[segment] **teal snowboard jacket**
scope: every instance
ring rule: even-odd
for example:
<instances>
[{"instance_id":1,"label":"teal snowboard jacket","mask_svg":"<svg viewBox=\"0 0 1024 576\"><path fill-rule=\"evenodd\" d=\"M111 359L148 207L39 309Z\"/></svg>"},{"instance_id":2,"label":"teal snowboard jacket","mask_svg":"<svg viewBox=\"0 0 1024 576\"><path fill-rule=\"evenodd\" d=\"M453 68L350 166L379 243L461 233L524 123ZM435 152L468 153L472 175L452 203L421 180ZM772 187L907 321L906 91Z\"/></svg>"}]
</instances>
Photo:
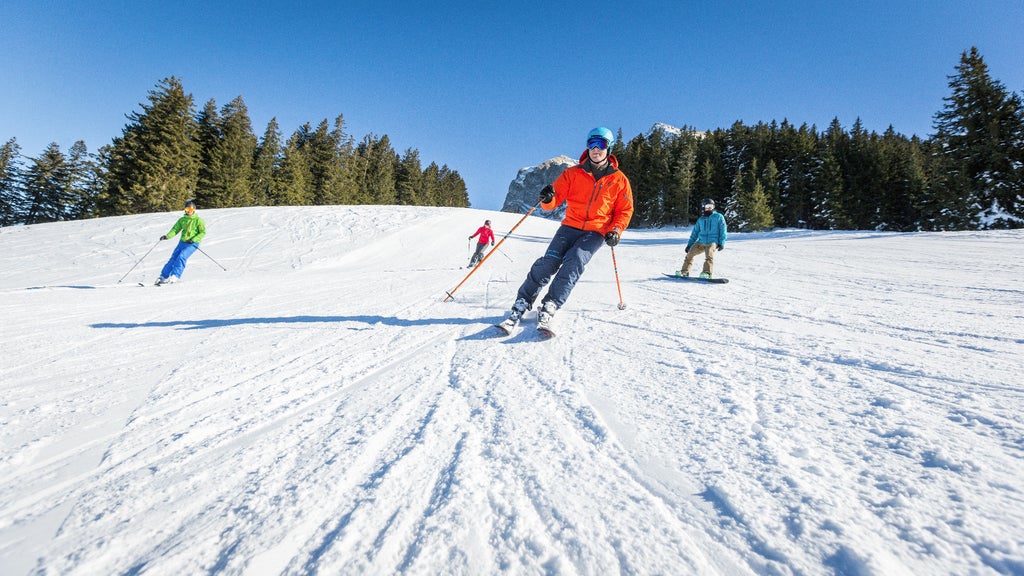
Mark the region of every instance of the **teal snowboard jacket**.
<instances>
[{"instance_id":1,"label":"teal snowboard jacket","mask_svg":"<svg viewBox=\"0 0 1024 576\"><path fill-rule=\"evenodd\" d=\"M727 237L727 228L724 216L720 212L714 211L708 216L702 216L698 219L693 228L687 246L687 252L694 243L706 244L717 244L719 249L724 248Z\"/></svg>"}]
</instances>

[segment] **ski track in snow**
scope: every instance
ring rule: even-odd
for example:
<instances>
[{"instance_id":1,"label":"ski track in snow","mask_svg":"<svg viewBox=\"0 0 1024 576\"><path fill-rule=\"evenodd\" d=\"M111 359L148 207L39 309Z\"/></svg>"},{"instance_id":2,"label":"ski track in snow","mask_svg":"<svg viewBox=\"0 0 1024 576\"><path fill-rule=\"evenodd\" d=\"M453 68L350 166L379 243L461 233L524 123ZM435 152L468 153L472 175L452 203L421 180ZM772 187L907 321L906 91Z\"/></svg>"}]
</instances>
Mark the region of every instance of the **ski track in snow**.
<instances>
[{"instance_id":1,"label":"ski track in snow","mask_svg":"<svg viewBox=\"0 0 1024 576\"><path fill-rule=\"evenodd\" d=\"M678 268L688 230L630 230L616 251L626 309L620 311L609 252L599 252L556 321L559 336L548 341L535 332L533 311L511 337L500 337L492 325L503 317L532 260L540 256L557 223L530 217L447 303L441 299L467 274L465 236L490 217L500 238L521 216L475 210L379 207L204 210L210 234L203 248L229 271L196 253L182 283L164 287L134 286L154 279L174 243L163 242L119 285L117 281L174 221L167 213L0 229L0 309L7 328L0 337L0 565L2 574L487 574L1024 574L1024 424L1020 376L1024 353L1024 232L902 234L792 231L734 235L716 264L727 285L682 284L661 275ZM998 253L1001 266L980 276L973 268Z\"/></svg>"}]
</instances>

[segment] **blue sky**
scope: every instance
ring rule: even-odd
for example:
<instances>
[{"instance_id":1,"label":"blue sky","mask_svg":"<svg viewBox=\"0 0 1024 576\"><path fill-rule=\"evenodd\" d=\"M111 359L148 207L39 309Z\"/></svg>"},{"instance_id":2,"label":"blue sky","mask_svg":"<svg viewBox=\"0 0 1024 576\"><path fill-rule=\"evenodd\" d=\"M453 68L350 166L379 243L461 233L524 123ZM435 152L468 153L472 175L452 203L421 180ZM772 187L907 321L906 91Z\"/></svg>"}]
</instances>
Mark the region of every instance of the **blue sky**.
<instances>
[{"instance_id":1,"label":"blue sky","mask_svg":"<svg viewBox=\"0 0 1024 576\"><path fill-rule=\"evenodd\" d=\"M244 99L258 137L276 116L286 139L298 126L344 115L349 131L357 140L369 133L388 135L397 152L416 147L425 163L448 164L466 179L473 208L498 209L518 170L561 154L577 157L589 129L602 124L631 138L659 122L705 130L774 120L825 126L835 117L847 128L859 117L867 129L928 137L962 52L977 45L995 78L1013 92L1024 93L1024 1L1010 0L699 2L694 1L553 3L549 2L260 2L39 1L7 0L0 9L0 142L16 136L24 155L37 157L51 141L65 149L81 138L92 152L112 140L162 77L179 76L199 107L212 98L221 106L240 94Z\"/></svg>"}]
</instances>

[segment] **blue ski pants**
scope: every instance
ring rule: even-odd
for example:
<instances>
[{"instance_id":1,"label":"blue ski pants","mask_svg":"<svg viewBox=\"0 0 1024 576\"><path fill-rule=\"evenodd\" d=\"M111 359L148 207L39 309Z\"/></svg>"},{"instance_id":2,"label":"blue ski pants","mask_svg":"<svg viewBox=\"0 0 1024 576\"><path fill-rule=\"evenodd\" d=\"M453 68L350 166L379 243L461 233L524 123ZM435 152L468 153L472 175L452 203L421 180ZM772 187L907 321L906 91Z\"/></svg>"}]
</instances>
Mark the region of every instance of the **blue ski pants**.
<instances>
[{"instance_id":1,"label":"blue ski pants","mask_svg":"<svg viewBox=\"0 0 1024 576\"><path fill-rule=\"evenodd\" d=\"M198 249L198 244L179 241L167 263L163 267L160 276L166 278L173 276L180 278L185 268L187 260Z\"/></svg>"},{"instance_id":2,"label":"blue ski pants","mask_svg":"<svg viewBox=\"0 0 1024 576\"><path fill-rule=\"evenodd\" d=\"M525 280L518 290L517 298L525 299L530 309L545 285L552 282L542 302L552 301L559 309L563 306L591 258L604 243L604 238L599 232L586 231L563 225L558 228L549 245L545 254L534 262Z\"/></svg>"}]
</instances>

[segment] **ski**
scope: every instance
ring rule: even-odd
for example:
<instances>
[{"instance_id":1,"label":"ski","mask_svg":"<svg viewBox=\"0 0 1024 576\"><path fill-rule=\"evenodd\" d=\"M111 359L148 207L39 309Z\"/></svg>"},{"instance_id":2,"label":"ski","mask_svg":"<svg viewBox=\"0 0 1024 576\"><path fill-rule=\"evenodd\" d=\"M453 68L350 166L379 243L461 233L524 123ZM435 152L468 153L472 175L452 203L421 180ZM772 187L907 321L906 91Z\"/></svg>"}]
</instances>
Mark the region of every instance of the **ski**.
<instances>
[{"instance_id":1,"label":"ski","mask_svg":"<svg viewBox=\"0 0 1024 576\"><path fill-rule=\"evenodd\" d=\"M509 319L506 319L501 322L493 326L505 335L508 336L512 334L519 322L513 322Z\"/></svg>"},{"instance_id":2,"label":"ski","mask_svg":"<svg viewBox=\"0 0 1024 576\"><path fill-rule=\"evenodd\" d=\"M724 278L700 278L699 276L693 277L683 277L672 274L667 274L666 272L665 276L675 280L684 281L708 283L721 284L729 283L729 280Z\"/></svg>"}]
</instances>

